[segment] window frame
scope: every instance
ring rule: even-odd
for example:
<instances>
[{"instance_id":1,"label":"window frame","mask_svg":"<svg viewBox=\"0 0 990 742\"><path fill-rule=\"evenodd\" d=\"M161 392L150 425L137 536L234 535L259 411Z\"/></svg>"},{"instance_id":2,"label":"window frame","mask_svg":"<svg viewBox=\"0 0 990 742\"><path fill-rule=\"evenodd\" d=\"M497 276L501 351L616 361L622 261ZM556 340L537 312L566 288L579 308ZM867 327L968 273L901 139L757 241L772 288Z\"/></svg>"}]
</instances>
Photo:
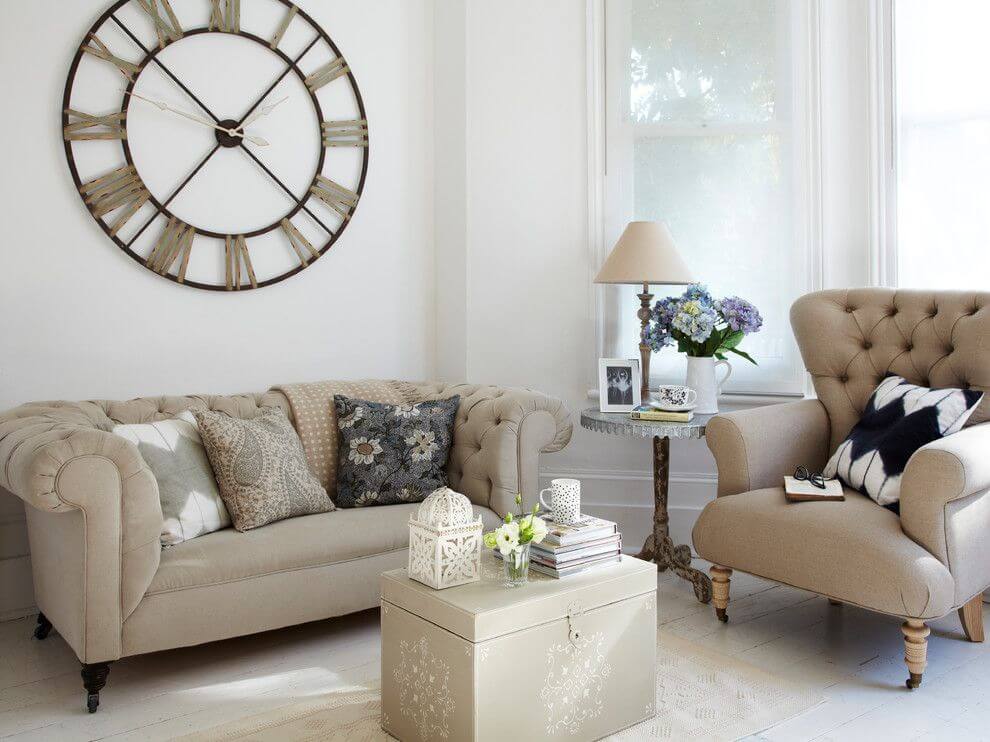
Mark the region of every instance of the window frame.
<instances>
[{"instance_id":1,"label":"window frame","mask_svg":"<svg viewBox=\"0 0 990 742\"><path fill-rule=\"evenodd\" d=\"M801 165L793 170L794 185L801 190L800 205L795 214L795 233L802 243L805 272L796 295L822 288L823 274L822 228L821 109L820 96L821 0L796 0L786 29L804 36L793 36L792 67L794 80L790 88L800 100L790 108L801 121L781 120L758 123L710 123L706 124L660 123L636 124L636 136L703 136L769 134L787 131L793 134L792 148ZM610 97L609 82L622 74L607 66L621 64L621 60L608 58L608 45L616 30L609 28L609 20L628 8L627 0L608 0L609 13L605 9L605 0L587 0L589 161L589 227L592 268L596 271L626 223L620 209L631 201L608 166L618 156L609 128L615 126L615 110L628 110L628 87ZM619 350L618 331L619 311L633 313L634 308L620 307L615 287L593 286L592 308L595 358L614 356ZM743 388L721 395L725 399L779 401L783 398L806 396L812 388L805 368L794 368L788 380L754 389ZM653 374L650 383L681 383ZM661 296L667 287L653 287L654 293Z\"/></svg>"}]
</instances>

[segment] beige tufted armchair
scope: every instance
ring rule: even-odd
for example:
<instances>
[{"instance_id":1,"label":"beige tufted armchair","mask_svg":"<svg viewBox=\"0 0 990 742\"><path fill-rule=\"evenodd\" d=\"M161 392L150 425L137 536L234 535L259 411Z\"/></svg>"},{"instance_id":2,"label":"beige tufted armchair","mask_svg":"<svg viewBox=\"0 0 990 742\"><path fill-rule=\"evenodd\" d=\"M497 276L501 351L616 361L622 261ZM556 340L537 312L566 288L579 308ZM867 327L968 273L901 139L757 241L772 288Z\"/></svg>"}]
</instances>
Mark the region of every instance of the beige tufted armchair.
<instances>
[{"instance_id":1,"label":"beige tufted armchair","mask_svg":"<svg viewBox=\"0 0 990 742\"><path fill-rule=\"evenodd\" d=\"M981 592L990 586L990 423L990 393L984 399L963 431L923 447L909 461L902 478L900 516L847 488L845 502L787 503L781 479L801 463L819 471L861 415L874 388L889 371L926 386L990 389L990 293L913 291L871 288L817 292L800 298L791 309L791 324L818 398L720 415L711 420L705 434L718 466L718 498L703 510L692 538L698 555L712 562L713 602L719 619L726 622L731 572L736 569L824 595L831 600L902 617L909 689L919 686L926 663L927 622L957 609L968 640L983 641Z\"/></svg>"}]
</instances>

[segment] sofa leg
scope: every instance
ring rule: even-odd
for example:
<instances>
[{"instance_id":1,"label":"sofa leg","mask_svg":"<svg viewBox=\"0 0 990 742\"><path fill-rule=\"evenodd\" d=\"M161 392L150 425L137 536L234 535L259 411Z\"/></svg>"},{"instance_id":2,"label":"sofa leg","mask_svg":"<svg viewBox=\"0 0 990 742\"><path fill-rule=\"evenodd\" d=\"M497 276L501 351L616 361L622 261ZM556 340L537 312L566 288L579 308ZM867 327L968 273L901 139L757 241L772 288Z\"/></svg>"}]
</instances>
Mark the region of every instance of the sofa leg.
<instances>
[{"instance_id":1,"label":"sofa leg","mask_svg":"<svg viewBox=\"0 0 990 742\"><path fill-rule=\"evenodd\" d=\"M732 569L716 565L714 565L709 569L712 582L712 602L714 606L716 615L719 621L724 622L728 622L727 612L727 608L729 601L729 595Z\"/></svg>"},{"instance_id":2,"label":"sofa leg","mask_svg":"<svg viewBox=\"0 0 990 742\"><path fill-rule=\"evenodd\" d=\"M841 601L835 600L831 598L828 598L828 603L832 606L840 606L842 605Z\"/></svg>"},{"instance_id":3,"label":"sofa leg","mask_svg":"<svg viewBox=\"0 0 990 742\"><path fill-rule=\"evenodd\" d=\"M984 638L982 600L982 594L979 594L957 611L965 634L968 640L972 642L983 642Z\"/></svg>"},{"instance_id":4,"label":"sofa leg","mask_svg":"<svg viewBox=\"0 0 990 742\"><path fill-rule=\"evenodd\" d=\"M104 661L103 663L83 664L81 674L83 681L84 687L87 692L87 708L89 713L93 713L97 710L100 700L100 691L105 686L110 670L110 663Z\"/></svg>"},{"instance_id":5,"label":"sofa leg","mask_svg":"<svg viewBox=\"0 0 990 742\"><path fill-rule=\"evenodd\" d=\"M44 614L39 612L37 619L37 623L33 633L34 638L38 640L43 640L47 638L52 628L51 622L46 618Z\"/></svg>"},{"instance_id":6,"label":"sofa leg","mask_svg":"<svg viewBox=\"0 0 990 742\"><path fill-rule=\"evenodd\" d=\"M930 630L923 621L915 619L908 619L900 626L904 637L905 653L905 660L910 674L905 685L910 689L914 689L920 686L927 661L927 640Z\"/></svg>"}]
</instances>

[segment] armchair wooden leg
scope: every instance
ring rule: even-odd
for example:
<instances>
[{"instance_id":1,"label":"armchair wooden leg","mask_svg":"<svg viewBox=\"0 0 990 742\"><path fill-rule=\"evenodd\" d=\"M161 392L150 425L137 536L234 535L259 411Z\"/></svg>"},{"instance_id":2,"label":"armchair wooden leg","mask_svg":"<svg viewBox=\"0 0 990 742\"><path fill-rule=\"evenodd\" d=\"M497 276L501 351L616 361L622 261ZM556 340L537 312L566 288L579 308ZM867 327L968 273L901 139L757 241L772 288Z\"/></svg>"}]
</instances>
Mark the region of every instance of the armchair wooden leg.
<instances>
[{"instance_id":1,"label":"armchair wooden leg","mask_svg":"<svg viewBox=\"0 0 990 742\"><path fill-rule=\"evenodd\" d=\"M100 692L105 685L110 671L110 663L104 661L103 663L85 664L82 665L81 675L83 680L84 687L87 693L87 708L90 713L94 713L98 708L100 701Z\"/></svg>"},{"instance_id":2,"label":"armchair wooden leg","mask_svg":"<svg viewBox=\"0 0 990 742\"><path fill-rule=\"evenodd\" d=\"M727 608L729 601L729 595L732 569L716 565L714 565L710 568L710 572L712 583L712 602L714 606L716 615L719 621L724 622L728 622L727 612Z\"/></svg>"},{"instance_id":3,"label":"armchair wooden leg","mask_svg":"<svg viewBox=\"0 0 990 742\"><path fill-rule=\"evenodd\" d=\"M923 621L915 619L908 619L902 624L901 629L904 637L905 653L905 659L910 675L905 684L910 690L920 686L923 673L926 667L927 647L927 640L930 630Z\"/></svg>"},{"instance_id":4,"label":"armchair wooden leg","mask_svg":"<svg viewBox=\"0 0 990 742\"><path fill-rule=\"evenodd\" d=\"M968 640L972 642L983 642L984 638L982 600L982 594L979 594L957 611L965 634Z\"/></svg>"}]
</instances>

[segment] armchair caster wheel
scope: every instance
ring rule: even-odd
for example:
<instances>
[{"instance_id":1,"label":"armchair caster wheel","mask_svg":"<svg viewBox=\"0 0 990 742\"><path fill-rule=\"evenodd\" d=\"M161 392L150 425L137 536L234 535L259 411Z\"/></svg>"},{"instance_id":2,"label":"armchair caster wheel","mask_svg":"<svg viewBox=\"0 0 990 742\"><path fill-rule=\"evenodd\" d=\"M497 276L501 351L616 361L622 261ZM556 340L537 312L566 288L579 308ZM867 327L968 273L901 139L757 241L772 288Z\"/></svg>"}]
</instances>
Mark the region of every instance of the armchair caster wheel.
<instances>
[{"instance_id":1,"label":"armchair caster wheel","mask_svg":"<svg viewBox=\"0 0 990 742\"><path fill-rule=\"evenodd\" d=\"M95 713L99 706L99 693L92 693L87 695L87 708L89 713Z\"/></svg>"},{"instance_id":2,"label":"armchair caster wheel","mask_svg":"<svg viewBox=\"0 0 990 742\"><path fill-rule=\"evenodd\" d=\"M52 624L48 620L43 613L39 613L37 620L37 624L33 633L34 638L40 641L47 638L52 628Z\"/></svg>"},{"instance_id":3,"label":"armchair caster wheel","mask_svg":"<svg viewBox=\"0 0 990 742\"><path fill-rule=\"evenodd\" d=\"M728 621L727 610L724 608L716 608L715 610L718 620L723 623L727 623Z\"/></svg>"},{"instance_id":4,"label":"armchair caster wheel","mask_svg":"<svg viewBox=\"0 0 990 742\"><path fill-rule=\"evenodd\" d=\"M920 687L922 679L922 673L910 673L910 677L906 681L906 686L909 690L913 690Z\"/></svg>"}]
</instances>

